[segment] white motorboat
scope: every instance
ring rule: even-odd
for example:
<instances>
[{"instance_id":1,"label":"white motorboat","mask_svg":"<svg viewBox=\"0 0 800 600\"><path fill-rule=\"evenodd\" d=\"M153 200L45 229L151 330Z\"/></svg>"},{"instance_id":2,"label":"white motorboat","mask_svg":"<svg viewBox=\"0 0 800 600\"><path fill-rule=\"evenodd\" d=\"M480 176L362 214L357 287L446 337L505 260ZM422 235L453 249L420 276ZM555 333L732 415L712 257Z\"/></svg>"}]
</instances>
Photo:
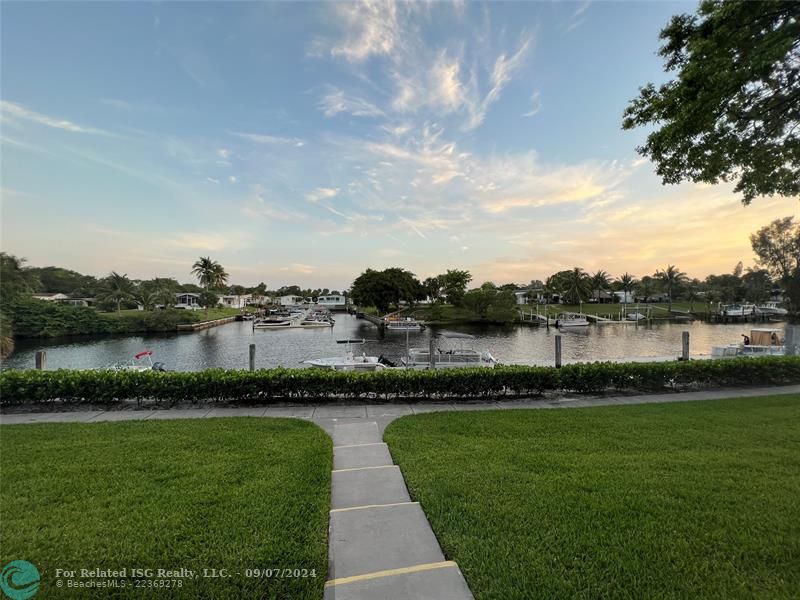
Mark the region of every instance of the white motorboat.
<instances>
[{"instance_id":1,"label":"white motorboat","mask_svg":"<svg viewBox=\"0 0 800 600\"><path fill-rule=\"evenodd\" d=\"M334 323L328 320L314 319L305 319L300 322L299 326L303 328L326 328L333 327Z\"/></svg>"},{"instance_id":2,"label":"white motorboat","mask_svg":"<svg viewBox=\"0 0 800 600\"><path fill-rule=\"evenodd\" d=\"M405 319L387 319L385 322L386 329L390 331L405 331L418 332L425 329L425 325L415 319L407 316Z\"/></svg>"},{"instance_id":3,"label":"white motorboat","mask_svg":"<svg viewBox=\"0 0 800 600\"><path fill-rule=\"evenodd\" d=\"M784 316L788 314L788 310L784 308L779 307L777 302L767 302L763 304L756 307L756 312L759 314L773 316Z\"/></svg>"},{"instance_id":4,"label":"white motorboat","mask_svg":"<svg viewBox=\"0 0 800 600\"><path fill-rule=\"evenodd\" d=\"M636 312L632 313L628 313L625 318L630 321L638 321L646 319L646 316L640 313Z\"/></svg>"},{"instance_id":5,"label":"white motorboat","mask_svg":"<svg viewBox=\"0 0 800 600\"><path fill-rule=\"evenodd\" d=\"M355 371L364 371L371 372L396 367L396 365L382 356L368 356L362 352L361 355L356 355L350 345L361 344L365 344L367 340L336 340L340 344L347 344L346 352L344 356L322 358L303 361L303 363L314 367L332 370Z\"/></svg>"},{"instance_id":6,"label":"white motorboat","mask_svg":"<svg viewBox=\"0 0 800 600\"><path fill-rule=\"evenodd\" d=\"M253 324L253 329L287 329L300 327L299 321L292 319L283 319L269 318L263 320L255 321Z\"/></svg>"},{"instance_id":7,"label":"white motorboat","mask_svg":"<svg viewBox=\"0 0 800 600\"><path fill-rule=\"evenodd\" d=\"M131 361L114 363L106 366L103 370L140 372L145 371L166 371L165 365L161 362L153 362L152 359L153 352L149 350L145 350L136 354Z\"/></svg>"},{"instance_id":8,"label":"white motorboat","mask_svg":"<svg viewBox=\"0 0 800 600\"><path fill-rule=\"evenodd\" d=\"M589 321L583 315L576 313L560 313L556 318L555 325L557 328L580 327L584 327L589 325Z\"/></svg>"},{"instance_id":9,"label":"white motorboat","mask_svg":"<svg viewBox=\"0 0 800 600\"><path fill-rule=\"evenodd\" d=\"M457 348L433 348L433 340L430 348L413 348L408 350L408 356L401 359L402 364L407 368L416 369L438 368L481 367L493 368L498 362L489 351L479 351L461 346ZM438 338L446 340L465 340L474 339L474 336L458 333L444 332L439 334ZM430 357L433 350L433 358Z\"/></svg>"},{"instance_id":10,"label":"white motorboat","mask_svg":"<svg viewBox=\"0 0 800 600\"><path fill-rule=\"evenodd\" d=\"M781 355L785 355L785 342L780 329L764 328L756 328L751 330L749 336L742 334L743 342L738 344L730 344L726 346L712 347L712 357L719 358L741 356L749 356L754 357L758 356Z\"/></svg>"},{"instance_id":11,"label":"white motorboat","mask_svg":"<svg viewBox=\"0 0 800 600\"><path fill-rule=\"evenodd\" d=\"M723 305L721 308L721 312L723 316L734 317L742 317L756 314L756 307L751 304L733 304L729 305Z\"/></svg>"}]
</instances>

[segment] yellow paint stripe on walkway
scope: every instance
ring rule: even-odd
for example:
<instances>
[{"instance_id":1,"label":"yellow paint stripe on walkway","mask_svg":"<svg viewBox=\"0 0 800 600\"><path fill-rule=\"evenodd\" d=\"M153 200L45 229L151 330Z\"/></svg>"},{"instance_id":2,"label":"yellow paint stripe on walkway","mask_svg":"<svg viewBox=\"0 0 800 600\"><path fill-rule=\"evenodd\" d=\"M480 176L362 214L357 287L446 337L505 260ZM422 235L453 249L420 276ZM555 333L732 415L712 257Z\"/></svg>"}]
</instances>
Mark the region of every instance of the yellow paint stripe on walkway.
<instances>
[{"instance_id":1,"label":"yellow paint stripe on walkway","mask_svg":"<svg viewBox=\"0 0 800 600\"><path fill-rule=\"evenodd\" d=\"M379 469L394 468L399 469L398 465L384 465L380 466L372 466L356 468L350 468L335 470L332 471L332 473L336 473L358 471L364 470Z\"/></svg>"},{"instance_id":2,"label":"yellow paint stripe on walkway","mask_svg":"<svg viewBox=\"0 0 800 600\"><path fill-rule=\"evenodd\" d=\"M380 508L397 506L410 505L418 505L418 502L407 501L405 502L382 504L364 505L353 507L334 509L330 510L331 513L335 513L349 511L365 509L376 508Z\"/></svg>"},{"instance_id":3,"label":"yellow paint stripe on walkway","mask_svg":"<svg viewBox=\"0 0 800 600\"><path fill-rule=\"evenodd\" d=\"M444 568L457 567L457 564L453 561L446 561L442 562L425 564L402 568L380 571L366 574L347 577L326 581L325 587L330 587L368 580L391 576L413 573Z\"/></svg>"},{"instance_id":4,"label":"yellow paint stripe on walkway","mask_svg":"<svg viewBox=\"0 0 800 600\"><path fill-rule=\"evenodd\" d=\"M373 443L353 444L347 445L333 446L333 449L347 448L360 447L376 445L387 445L383 442L378 442L380 443Z\"/></svg>"}]
</instances>

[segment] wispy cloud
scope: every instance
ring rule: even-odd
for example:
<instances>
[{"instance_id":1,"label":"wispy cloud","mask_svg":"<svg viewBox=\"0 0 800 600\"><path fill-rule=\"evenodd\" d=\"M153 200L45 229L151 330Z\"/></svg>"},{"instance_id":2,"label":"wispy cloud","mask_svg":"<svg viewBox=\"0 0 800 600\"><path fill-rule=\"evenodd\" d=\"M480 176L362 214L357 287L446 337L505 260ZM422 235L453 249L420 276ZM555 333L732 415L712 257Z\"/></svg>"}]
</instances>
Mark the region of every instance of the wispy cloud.
<instances>
[{"instance_id":1,"label":"wispy cloud","mask_svg":"<svg viewBox=\"0 0 800 600\"><path fill-rule=\"evenodd\" d=\"M0 111L4 117L13 120L17 119L32 122L52 128L73 133L79 133L111 136L115 134L105 130L97 128L79 125L71 121L52 117L29 109L19 104L4 100L0 100Z\"/></svg>"},{"instance_id":2,"label":"wispy cloud","mask_svg":"<svg viewBox=\"0 0 800 600\"><path fill-rule=\"evenodd\" d=\"M331 48L330 52L333 57L342 57L351 62L361 62L375 55L388 55L394 50L400 39L398 17L398 6L393 0L367 0L360 3L348 2L337 3L334 8L342 22L345 33L343 39Z\"/></svg>"},{"instance_id":3,"label":"wispy cloud","mask_svg":"<svg viewBox=\"0 0 800 600\"><path fill-rule=\"evenodd\" d=\"M290 266L282 267L279 270L281 271L302 274L312 274L315 270L315 266L299 263L292 263Z\"/></svg>"},{"instance_id":4,"label":"wispy cloud","mask_svg":"<svg viewBox=\"0 0 800 600\"><path fill-rule=\"evenodd\" d=\"M384 112L375 105L361 98L348 95L343 91L333 87L320 101L319 106L326 116L331 117L341 113L346 113L353 116L366 117L376 117L383 116Z\"/></svg>"},{"instance_id":5,"label":"wispy cloud","mask_svg":"<svg viewBox=\"0 0 800 600\"><path fill-rule=\"evenodd\" d=\"M301 147L305 145L304 139L277 136L255 133L230 131L227 133L255 143L262 144L289 145L297 147Z\"/></svg>"},{"instance_id":6,"label":"wispy cloud","mask_svg":"<svg viewBox=\"0 0 800 600\"><path fill-rule=\"evenodd\" d=\"M339 190L338 188L326 188L322 187L316 189L305 196L307 201L315 203L321 200L325 200L330 199L334 197L338 194Z\"/></svg>"},{"instance_id":7,"label":"wispy cloud","mask_svg":"<svg viewBox=\"0 0 800 600\"><path fill-rule=\"evenodd\" d=\"M541 105L540 92L535 90L531 96L530 101L532 106L531 110L527 112L522 114L523 117L530 117L534 116L539 113L541 109Z\"/></svg>"}]
</instances>

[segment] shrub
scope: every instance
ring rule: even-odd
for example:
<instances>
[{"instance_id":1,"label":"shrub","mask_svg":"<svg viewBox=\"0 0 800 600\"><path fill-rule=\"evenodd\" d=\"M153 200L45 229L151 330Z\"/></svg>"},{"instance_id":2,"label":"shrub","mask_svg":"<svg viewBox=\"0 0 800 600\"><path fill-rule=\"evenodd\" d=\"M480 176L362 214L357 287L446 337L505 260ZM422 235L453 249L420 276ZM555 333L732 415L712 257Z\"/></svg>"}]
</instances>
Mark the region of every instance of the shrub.
<instances>
[{"instance_id":1,"label":"shrub","mask_svg":"<svg viewBox=\"0 0 800 600\"><path fill-rule=\"evenodd\" d=\"M800 383L800 357L767 357L679 362L647 363L589 363L568 365L560 369L549 367L499 366L493 369L395 370L367 373L303 369L269 369L254 371L211 369L198 372L132 372L59 370L55 371L10 370L0 373L0 405L53 401L74 402L84 401L109 402L126 399L139 401L147 399L159 402L179 402L205 400L245 402L366 400L376 398L388 400L431 398L495 398L505 396L528 396L557 391L596 393L615 390L648 391L741 385L770 385Z\"/></svg>"}]
</instances>

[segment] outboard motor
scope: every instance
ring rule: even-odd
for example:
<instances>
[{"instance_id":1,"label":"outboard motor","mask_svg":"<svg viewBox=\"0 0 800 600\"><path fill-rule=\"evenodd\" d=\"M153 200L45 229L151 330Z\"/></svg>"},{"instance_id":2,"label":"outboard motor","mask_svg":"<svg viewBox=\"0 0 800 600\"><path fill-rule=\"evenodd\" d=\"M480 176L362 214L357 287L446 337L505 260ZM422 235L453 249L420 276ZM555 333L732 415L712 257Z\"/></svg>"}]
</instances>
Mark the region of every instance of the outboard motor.
<instances>
[{"instance_id":1,"label":"outboard motor","mask_svg":"<svg viewBox=\"0 0 800 600\"><path fill-rule=\"evenodd\" d=\"M395 367L398 365L392 361L386 358L382 355L381 354L378 358L378 363L382 364L388 367Z\"/></svg>"},{"instance_id":2,"label":"outboard motor","mask_svg":"<svg viewBox=\"0 0 800 600\"><path fill-rule=\"evenodd\" d=\"M153 371L166 372L167 370L165 364L162 362L154 362L152 368Z\"/></svg>"}]
</instances>

